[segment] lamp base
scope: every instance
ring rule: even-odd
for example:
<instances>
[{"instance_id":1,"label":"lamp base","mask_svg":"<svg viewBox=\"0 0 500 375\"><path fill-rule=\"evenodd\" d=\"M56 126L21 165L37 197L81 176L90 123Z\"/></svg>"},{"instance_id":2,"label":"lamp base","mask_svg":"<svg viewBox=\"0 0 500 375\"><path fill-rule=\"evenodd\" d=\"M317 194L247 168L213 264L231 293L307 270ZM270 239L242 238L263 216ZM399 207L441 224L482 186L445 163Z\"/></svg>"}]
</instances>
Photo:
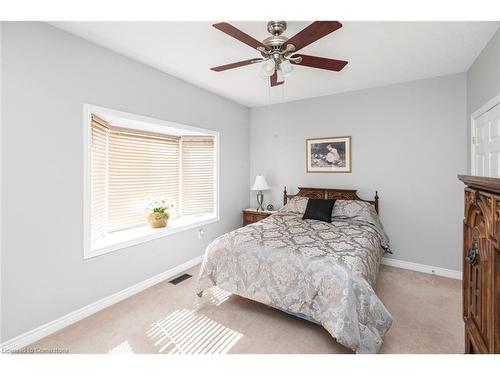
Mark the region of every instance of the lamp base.
<instances>
[{"instance_id":1,"label":"lamp base","mask_svg":"<svg viewBox=\"0 0 500 375\"><path fill-rule=\"evenodd\" d=\"M257 196L257 202L258 204L257 211L264 211L264 209L262 205L263 201L263 195L262 191L258 191Z\"/></svg>"}]
</instances>

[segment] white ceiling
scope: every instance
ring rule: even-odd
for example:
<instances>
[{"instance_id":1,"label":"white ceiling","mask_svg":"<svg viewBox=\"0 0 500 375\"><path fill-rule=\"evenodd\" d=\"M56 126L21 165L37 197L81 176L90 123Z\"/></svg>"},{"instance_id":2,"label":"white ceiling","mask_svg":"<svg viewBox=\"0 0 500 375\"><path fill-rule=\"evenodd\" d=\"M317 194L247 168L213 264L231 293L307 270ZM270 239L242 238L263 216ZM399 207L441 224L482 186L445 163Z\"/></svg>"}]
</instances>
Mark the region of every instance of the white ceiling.
<instances>
[{"instance_id":1,"label":"white ceiling","mask_svg":"<svg viewBox=\"0 0 500 375\"><path fill-rule=\"evenodd\" d=\"M258 52L212 27L210 22L54 22L53 25L203 88L242 104L251 107L296 100L432 77L466 71L498 28L497 22L343 22L342 28L303 49L301 53L350 61L340 73L299 66L283 85L270 89L268 81L259 77L259 64L248 66L222 72L212 72L209 67L221 65L260 56ZM267 37L266 22L229 22L260 41ZM285 35L291 37L311 22L289 22Z\"/></svg>"}]
</instances>

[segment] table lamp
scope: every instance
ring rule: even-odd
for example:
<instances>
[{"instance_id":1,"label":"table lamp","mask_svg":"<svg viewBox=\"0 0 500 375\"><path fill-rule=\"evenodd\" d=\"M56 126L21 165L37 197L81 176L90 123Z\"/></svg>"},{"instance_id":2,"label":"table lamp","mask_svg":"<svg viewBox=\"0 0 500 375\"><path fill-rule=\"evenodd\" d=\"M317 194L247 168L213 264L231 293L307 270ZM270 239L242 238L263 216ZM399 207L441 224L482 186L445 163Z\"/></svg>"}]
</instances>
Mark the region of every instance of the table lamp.
<instances>
[{"instance_id":1,"label":"table lamp","mask_svg":"<svg viewBox=\"0 0 500 375\"><path fill-rule=\"evenodd\" d=\"M263 202L263 195L262 191L265 190L269 190L270 188L266 181L264 176L262 175L257 175L255 179L255 181L251 189L251 190L255 191L259 191L257 193L257 200L258 206L257 211L264 211L262 204Z\"/></svg>"}]
</instances>

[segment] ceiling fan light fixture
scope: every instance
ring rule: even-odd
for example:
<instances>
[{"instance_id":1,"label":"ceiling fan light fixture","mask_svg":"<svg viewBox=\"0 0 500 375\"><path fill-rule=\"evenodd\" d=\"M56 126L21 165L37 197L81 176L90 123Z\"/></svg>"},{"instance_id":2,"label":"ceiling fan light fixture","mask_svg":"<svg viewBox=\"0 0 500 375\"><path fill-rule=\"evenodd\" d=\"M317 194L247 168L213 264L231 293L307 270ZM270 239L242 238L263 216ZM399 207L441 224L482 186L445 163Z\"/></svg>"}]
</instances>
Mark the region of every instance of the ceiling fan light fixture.
<instances>
[{"instance_id":1,"label":"ceiling fan light fixture","mask_svg":"<svg viewBox=\"0 0 500 375\"><path fill-rule=\"evenodd\" d=\"M281 62L280 67L281 72L283 76L283 77L287 77L291 75L293 72L294 68L290 62L291 61L285 60Z\"/></svg>"},{"instance_id":2,"label":"ceiling fan light fixture","mask_svg":"<svg viewBox=\"0 0 500 375\"><path fill-rule=\"evenodd\" d=\"M285 77L284 77L283 73L281 69L278 69L277 72L277 82L283 82Z\"/></svg>"},{"instance_id":3,"label":"ceiling fan light fixture","mask_svg":"<svg viewBox=\"0 0 500 375\"><path fill-rule=\"evenodd\" d=\"M273 75L275 71L275 63L273 59L270 59L268 60L262 64L261 71L261 75L265 77L269 77Z\"/></svg>"}]
</instances>

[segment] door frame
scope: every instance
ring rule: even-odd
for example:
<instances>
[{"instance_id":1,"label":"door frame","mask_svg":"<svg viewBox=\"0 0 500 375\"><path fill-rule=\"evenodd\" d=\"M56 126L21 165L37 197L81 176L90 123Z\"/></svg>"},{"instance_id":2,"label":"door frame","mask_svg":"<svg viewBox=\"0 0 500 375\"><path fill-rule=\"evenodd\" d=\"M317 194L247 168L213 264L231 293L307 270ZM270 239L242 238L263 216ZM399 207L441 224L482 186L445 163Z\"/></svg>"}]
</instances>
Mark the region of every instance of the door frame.
<instances>
[{"instance_id":1,"label":"door frame","mask_svg":"<svg viewBox=\"0 0 500 375\"><path fill-rule=\"evenodd\" d=\"M470 163L471 161L471 175L476 176L475 165L474 155L475 147L474 137L475 131L475 125L476 119L500 103L500 92L474 112L471 114L470 123L470 137L469 141L471 146Z\"/></svg>"}]
</instances>

